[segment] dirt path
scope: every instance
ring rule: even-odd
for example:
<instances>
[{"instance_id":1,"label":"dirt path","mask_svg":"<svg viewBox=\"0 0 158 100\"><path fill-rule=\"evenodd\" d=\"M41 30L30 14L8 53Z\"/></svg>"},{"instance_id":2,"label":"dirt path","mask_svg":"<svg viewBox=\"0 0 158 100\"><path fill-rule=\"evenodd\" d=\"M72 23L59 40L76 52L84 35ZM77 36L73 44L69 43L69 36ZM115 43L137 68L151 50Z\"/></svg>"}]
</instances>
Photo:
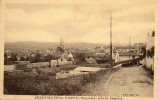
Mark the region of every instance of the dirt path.
<instances>
[{"instance_id":1,"label":"dirt path","mask_svg":"<svg viewBox=\"0 0 158 100\"><path fill-rule=\"evenodd\" d=\"M153 80L148 77L147 78L146 71L140 66L136 66L134 67L122 68L116 72L111 75L108 80L104 80L104 79L99 82L92 84L91 84L87 86L85 91L81 94L83 95L88 96L131 96L133 97L138 96L142 97L141 96L145 97L144 96L150 97L153 96Z\"/></svg>"}]
</instances>

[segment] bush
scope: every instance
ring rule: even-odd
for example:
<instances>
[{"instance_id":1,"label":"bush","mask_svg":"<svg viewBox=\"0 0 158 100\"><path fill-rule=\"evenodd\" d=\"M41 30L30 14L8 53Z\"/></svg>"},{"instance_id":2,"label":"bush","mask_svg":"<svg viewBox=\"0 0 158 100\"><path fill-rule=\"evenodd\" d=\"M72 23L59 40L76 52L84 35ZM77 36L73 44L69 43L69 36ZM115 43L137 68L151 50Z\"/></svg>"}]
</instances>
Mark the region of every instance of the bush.
<instances>
[{"instance_id":1,"label":"bush","mask_svg":"<svg viewBox=\"0 0 158 100\"><path fill-rule=\"evenodd\" d=\"M27 64L17 64L16 67L17 70L23 70L27 68Z\"/></svg>"},{"instance_id":2,"label":"bush","mask_svg":"<svg viewBox=\"0 0 158 100\"><path fill-rule=\"evenodd\" d=\"M48 76L40 75L36 75L35 80L46 80L44 81L49 80L50 80L50 77Z\"/></svg>"},{"instance_id":3,"label":"bush","mask_svg":"<svg viewBox=\"0 0 158 100\"><path fill-rule=\"evenodd\" d=\"M114 69L111 69L107 70L103 70L96 73L92 73L85 75L75 77L64 79L57 80L54 78L50 78L53 77L46 74L42 74L38 75L34 73L30 72L11 73L6 75L5 74L4 83L4 87L6 92L3 93L10 94L14 94L25 95L23 94L32 95L72 95L76 94L83 89L83 87L90 83L93 83L102 79L102 76L107 74L106 78L107 77L109 77L110 73L116 70Z\"/></svg>"}]
</instances>

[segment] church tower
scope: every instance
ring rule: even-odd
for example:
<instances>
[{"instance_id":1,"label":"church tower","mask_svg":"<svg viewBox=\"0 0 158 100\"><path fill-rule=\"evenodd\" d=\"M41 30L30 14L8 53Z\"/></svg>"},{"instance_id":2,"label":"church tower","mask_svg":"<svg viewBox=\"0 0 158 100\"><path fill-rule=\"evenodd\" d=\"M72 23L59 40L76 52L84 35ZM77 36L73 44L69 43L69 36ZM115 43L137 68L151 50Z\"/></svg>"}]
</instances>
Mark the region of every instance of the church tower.
<instances>
[{"instance_id":1,"label":"church tower","mask_svg":"<svg viewBox=\"0 0 158 100\"><path fill-rule=\"evenodd\" d=\"M62 47L63 51L64 49L64 43L63 38L60 38L59 46Z\"/></svg>"}]
</instances>

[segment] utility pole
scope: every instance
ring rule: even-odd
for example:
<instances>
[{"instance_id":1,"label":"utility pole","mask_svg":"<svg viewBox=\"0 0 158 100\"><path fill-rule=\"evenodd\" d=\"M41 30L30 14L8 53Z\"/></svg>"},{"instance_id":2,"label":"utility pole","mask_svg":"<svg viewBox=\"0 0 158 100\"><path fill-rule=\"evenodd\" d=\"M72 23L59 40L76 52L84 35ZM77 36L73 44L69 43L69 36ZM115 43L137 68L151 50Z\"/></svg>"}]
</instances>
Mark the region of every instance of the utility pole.
<instances>
[{"instance_id":1,"label":"utility pole","mask_svg":"<svg viewBox=\"0 0 158 100\"><path fill-rule=\"evenodd\" d=\"M110 13L110 67L112 68L113 63L112 60L112 13Z\"/></svg>"},{"instance_id":2,"label":"utility pole","mask_svg":"<svg viewBox=\"0 0 158 100\"><path fill-rule=\"evenodd\" d=\"M130 55L131 43L131 36L129 36L129 61L130 59Z\"/></svg>"}]
</instances>

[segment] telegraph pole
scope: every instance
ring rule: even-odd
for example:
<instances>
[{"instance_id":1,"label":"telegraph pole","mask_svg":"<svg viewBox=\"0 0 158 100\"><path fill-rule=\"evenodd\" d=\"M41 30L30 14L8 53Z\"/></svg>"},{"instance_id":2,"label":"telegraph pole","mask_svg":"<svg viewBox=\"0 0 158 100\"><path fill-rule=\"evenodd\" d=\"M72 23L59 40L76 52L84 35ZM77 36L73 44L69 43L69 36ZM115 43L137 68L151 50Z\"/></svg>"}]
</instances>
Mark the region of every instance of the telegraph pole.
<instances>
[{"instance_id":1,"label":"telegraph pole","mask_svg":"<svg viewBox=\"0 0 158 100\"><path fill-rule=\"evenodd\" d=\"M130 55L131 43L131 36L129 36L129 61L130 59Z\"/></svg>"},{"instance_id":2,"label":"telegraph pole","mask_svg":"<svg viewBox=\"0 0 158 100\"><path fill-rule=\"evenodd\" d=\"M113 65L112 58L112 13L110 13L110 66L112 69L112 63Z\"/></svg>"}]
</instances>

